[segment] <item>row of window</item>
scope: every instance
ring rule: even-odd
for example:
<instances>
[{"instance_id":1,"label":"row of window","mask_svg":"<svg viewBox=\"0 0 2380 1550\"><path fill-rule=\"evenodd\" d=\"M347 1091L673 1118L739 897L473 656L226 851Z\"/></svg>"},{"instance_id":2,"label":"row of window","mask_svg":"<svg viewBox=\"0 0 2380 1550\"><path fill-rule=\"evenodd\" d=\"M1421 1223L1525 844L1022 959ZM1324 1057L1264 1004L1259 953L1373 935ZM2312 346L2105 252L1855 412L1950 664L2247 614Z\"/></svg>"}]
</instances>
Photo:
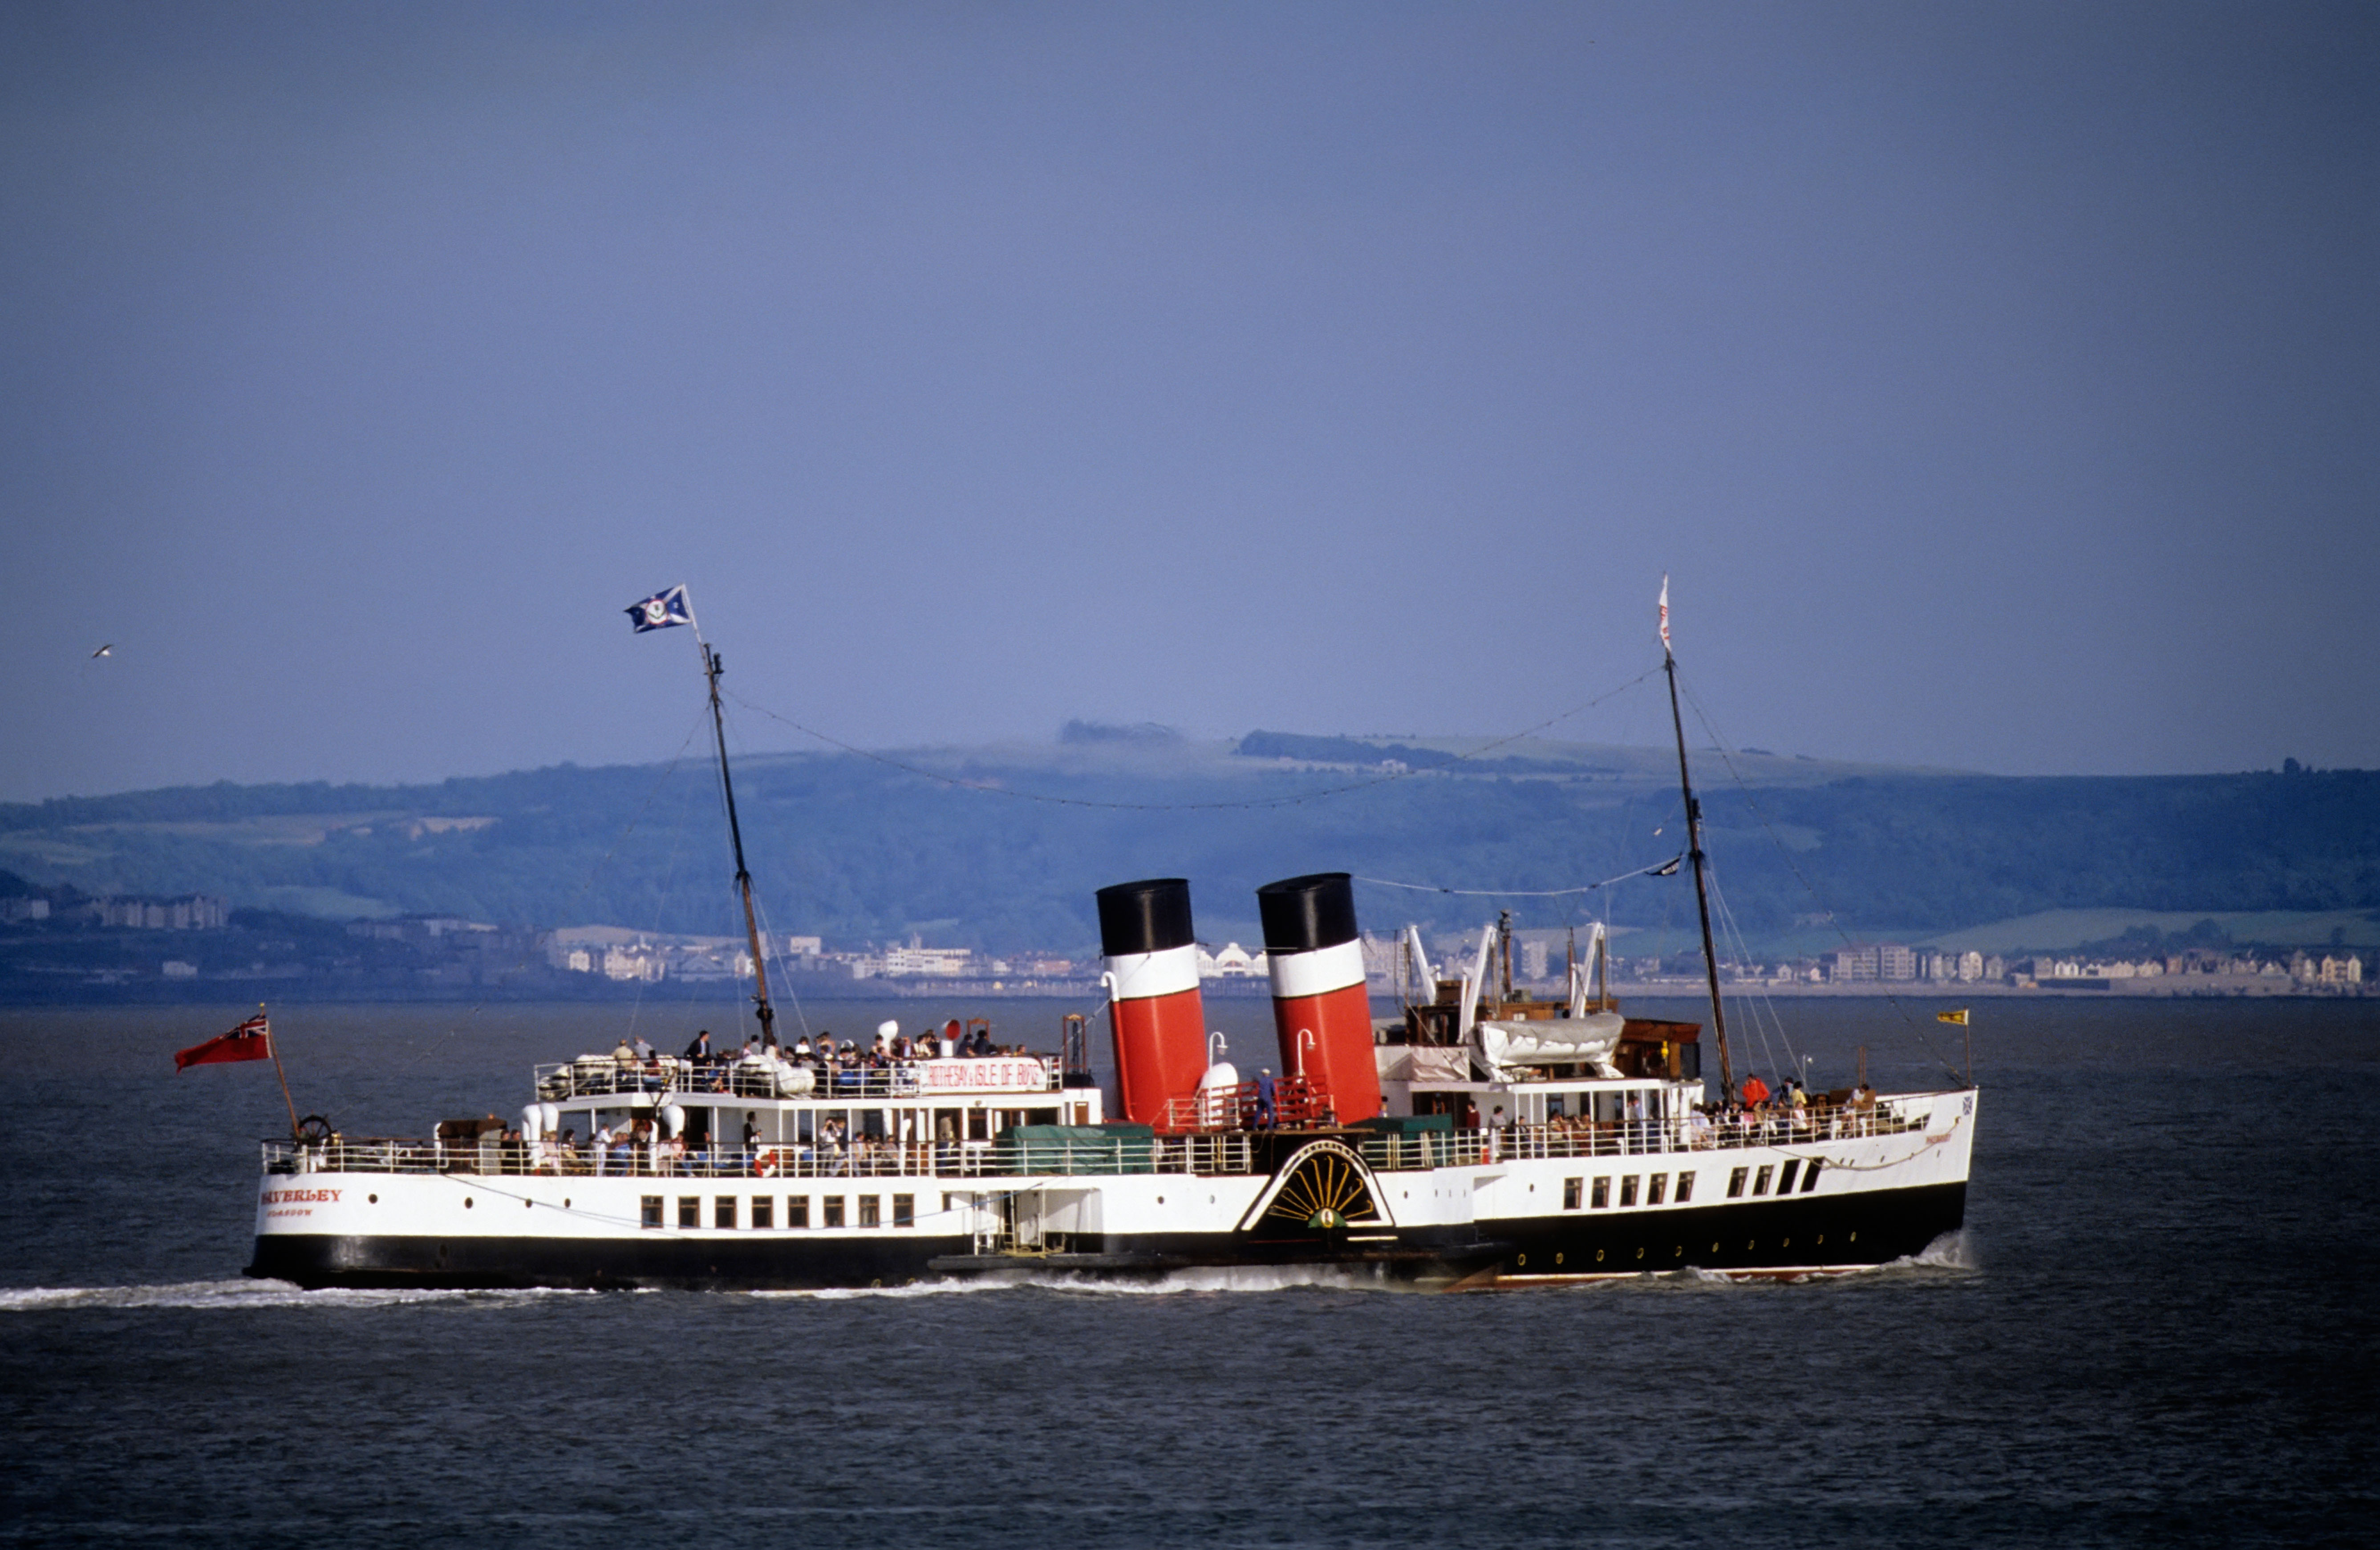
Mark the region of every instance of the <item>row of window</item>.
<instances>
[{"instance_id":1,"label":"row of window","mask_svg":"<svg viewBox=\"0 0 2380 1550\"><path fill-rule=\"evenodd\" d=\"M1750 1193L1755 1196L1769 1195L1772 1173L1777 1174L1775 1193L1779 1197L1795 1193L1797 1171L1804 1167L1801 1159L1789 1158L1781 1165L1761 1165L1755 1171L1745 1167L1732 1169L1728 1193L1730 1200L1745 1194L1747 1174L1752 1174ZM1800 1193L1809 1193L1816 1187L1824 1163L1822 1158L1808 1159L1805 1172L1801 1175Z\"/></svg>"},{"instance_id":2,"label":"row of window","mask_svg":"<svg viewBox=\"0 0 2380 1550\"><path fill-rule=\"evenodd\" d=\"M1804 1168L1801 1159L1788 1159L1780 1166L1734 1167L1726 1192L1730 1200L1744 1196L1749 1182L1751 1195L1769 1195L1773 1178L1777 1196L1791 1193L1796 1191L1797 1172ZM1597 1176L1590 1181L1582 1176L1564 1179L1564 1210L1580 1210L1584 1195L1590 1209L1605 1209L1612 1206L1612 1176ZM1657 1173L1643 1177L1643 1204L1651 1207L1671 1203L1670 1174ZM1618 1206L1628 1209L1639 1205L1640 1175L1619 1176ZM1675 1174L1674 1204L1691 1204L1696 1174L1693 1169ZM1815 1190L1824 1159L1811 1159L1799 1178L1799 1191L1805 1193Z\"/></svg>"},{"instance_id":3,"label":"row of window","mask_svg":"<svg viewBox=\"0 0 2380 1550\"><path fill-rule=\"evenodd\" d=\"M856 1220L846 1217L846 1196L837 1194L819 1197L819 1226L832 1229L852 1225L865 1229L883 1226L882 1196L872 1193L855 1196ZM745 1198L730 1194L712 1196L710 1226L717 1229L736 1230ZM776 1228L776 1195L748 1196L748 1226L753 1230L768 1230ZM786 1195L784 1201L784 1229L806 1229L812 1226L810 1195ZM703 1228L703 1196L677 1196L677 1227L685 1230ZM891 1225L901 1229L916 1226L916 1195L909 1193L892 1194ZM664 1224L665 1196L642 1196L641 1227L661 1229ZM944 1210L950 1209L950 1196L944 1196Z\"/></svg>"},{"instance_id":4,"label":"row of window","mask_svg":"<svg viewBox=\"0 0 2380 1550\"><path fill-rule=\"evenodd\" d=\"M1659 1205L1668 1203L1670 1175L1658 1172L1645 1179L1644 1205ZM1603 1209L1611 1206L1611 1176L1597 1176L1592 1180L1591 1208ZM1638 1205L1640 1175L1621 1176L1618 1204L1623 1208ZM1564 1210L1579 1210L1586 1181L1577 1176L1564 1180ZM1675 1203L1685 1204L1692 1201L1695 1174L1692 1169L1676 1174Z\"/></svg>"}]
</instances>

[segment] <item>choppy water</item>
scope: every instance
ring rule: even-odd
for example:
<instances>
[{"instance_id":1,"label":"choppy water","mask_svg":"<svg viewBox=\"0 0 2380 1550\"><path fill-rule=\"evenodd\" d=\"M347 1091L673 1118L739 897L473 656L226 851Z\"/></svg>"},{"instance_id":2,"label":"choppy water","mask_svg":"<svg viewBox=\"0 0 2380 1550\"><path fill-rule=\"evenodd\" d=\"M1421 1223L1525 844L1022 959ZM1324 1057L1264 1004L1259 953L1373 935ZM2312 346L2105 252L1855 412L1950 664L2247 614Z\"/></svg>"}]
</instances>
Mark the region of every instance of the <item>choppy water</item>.
<instances>
[{"instance_id":1,"label":"choppy water","mask_svg":"<svg viewBox=\"0 0 2380 1550\"><path fill-rule=\"evenodd\" d=\"M1742 1286L1690 1277L1488 1297L1427 1296L1336 1275L1210 1274L1128 1288L1059 1279L802 1295L314 1292L244 1280L256 1140L286 1127L269 1066L171 1072L170 1050L230 1026L238 1009L0 1011L0 1060L15 1088L0 1267L0 1540L11 1543L666 1544L1762 1544L2369 1543L2375 1502L2380 1173L2372 1092L2380 1069L2380 1005L2108 1002L1982 1007L1976 1053L1985 1093L1966 1233L1912 1264L1831 1283ZM275 1011L300 1102L355 1132L419 1132L436 1116L518 1108L529 1062L610 1046L615 1014L587 1008L294 1007ZM1852 1045L1868 1043L1880 1085L1925 1082L1907 1024L1876 1004L1804 1002L1788 1010L1822 1084L1844 1079ZM1059 1007L1001 1004L1002 1035L1052 1042ZM1259 1003L1214 1008L1251 1056L1265 1015ZM872 1026L881 1009L810 1008L839 1029Z\"/></svg>"}]
</instances>

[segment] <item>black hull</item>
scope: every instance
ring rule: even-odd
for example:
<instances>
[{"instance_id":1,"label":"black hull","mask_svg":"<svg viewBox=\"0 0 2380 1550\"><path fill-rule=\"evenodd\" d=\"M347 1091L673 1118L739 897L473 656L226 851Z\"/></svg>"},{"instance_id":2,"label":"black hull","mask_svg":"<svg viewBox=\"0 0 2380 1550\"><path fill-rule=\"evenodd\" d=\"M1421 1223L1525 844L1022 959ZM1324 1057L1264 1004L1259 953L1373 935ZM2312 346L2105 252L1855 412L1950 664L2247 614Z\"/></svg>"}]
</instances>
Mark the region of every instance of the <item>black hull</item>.
<instances>
[{"instance_id":1,"label":"black hull","mask_svg":"<svg viewBox=\"0 0 2380 1550\"><path fill-rule=\"evenodd\" d=\"M261 1235L247 1275L319 1288L808 1290L880 1286L1003 1270L1040 1270L1110 1276L1153 1276L1183 1269L1244 1266L1338 1266L1401 1278L1489 1285L1696 1269L1739 1276L1868 1268L1916 1254L1963 1223L1964 1182L1905 1190L1855 1193L1658 1211L1564 1214L1400 1233L1394 1241L1362 1241L1362 1229L1290 1237L1249 1234L1114 1235L1048 1255L976 1255L965 1237L900 1234L824 1237L786 1230L605 1238Z\"/></svg>"}]
</instances>

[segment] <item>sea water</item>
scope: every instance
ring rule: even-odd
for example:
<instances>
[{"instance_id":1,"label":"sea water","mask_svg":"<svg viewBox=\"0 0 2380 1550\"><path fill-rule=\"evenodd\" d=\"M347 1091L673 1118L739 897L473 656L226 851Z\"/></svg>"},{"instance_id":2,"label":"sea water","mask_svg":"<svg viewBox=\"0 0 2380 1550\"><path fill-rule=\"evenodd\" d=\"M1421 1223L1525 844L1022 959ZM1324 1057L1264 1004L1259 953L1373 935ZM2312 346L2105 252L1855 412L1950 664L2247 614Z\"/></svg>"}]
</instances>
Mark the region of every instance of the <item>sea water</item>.
<instances>
[{"instance_id":1,"label":"sea water","mask_svg":"<svg viewBox=\"0 0 2380 1550\"><path fill-rule=\"evenodd\" d=\"M1910 1263L1840 1280L1739 1285L1689 1274L1565 1290L1449 1297L1335 1272L1205 1273L1122 1286L1062 1276L814 1294L311 1292L246 1279L259 1140L288 1125L270 1065L172 1070L171 1051L230 1027L243 1008L0 1011L0 1066L11 1093L0 1241L0 1541L26 1544L663 1545L2348 1544L2373 1538L2380 1288L2380 1003L2058 999L1979 1003L1973 1036L1982 1098L1965 1231ZM422 1133L438 1117L519 1110L530 1063L610 1047L632 1015L613 1007L276 1007L296 1102L353 1133ZM1927 1086L1965 1057L1932 1003L1810 999L1784 1007L1783 1035L1742 1028L1738 1058L1774 1077L1804 1055L1815 1087L1848 1084L1861 1045L1879 1087ZM999 1038L1054 1049L1060 1005L1003 1001L990 1007L814 1004L808 1023L860 1034L879 1019L991 1011ZM1244 1070L1263 1063L1270 1035L1262 1001L1211 1004ZM733 1011L680 1005L633 1013L657 1045L733 1026Z\"/></svg>"}]
</instances>

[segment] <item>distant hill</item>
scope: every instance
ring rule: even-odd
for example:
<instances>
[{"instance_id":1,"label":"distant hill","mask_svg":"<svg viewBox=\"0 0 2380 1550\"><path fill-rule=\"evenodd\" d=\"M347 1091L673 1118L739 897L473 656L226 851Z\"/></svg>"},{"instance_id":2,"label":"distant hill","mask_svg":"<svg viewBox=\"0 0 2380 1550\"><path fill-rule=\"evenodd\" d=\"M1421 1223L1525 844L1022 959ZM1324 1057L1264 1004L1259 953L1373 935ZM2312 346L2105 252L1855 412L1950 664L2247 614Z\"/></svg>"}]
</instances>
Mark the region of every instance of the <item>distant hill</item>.
<instances>
[{"instance_id":1,"label":"distant hill","mask_svg":"<svg viewBox=\"0 0 2380 1550\"><path fill-rule=\"evenodd\" d=\"M1451 889L1516 890L1509 900L1364 887L1357 897L1366 925L1472 926L1506 902L1523 926L1558 926L1599 915L1668 935L1694 918L1688 879L1638 878L1604 892L1546 900L1520 894L1593 883L1664 861L1683 848L1672 755L1664 750L1524 742L1465 759L1459 740L1325 737L1259 731L1233 744L1188 740L1158 728L1075 728L1055 745L930 749L892 755L761 756L738 760L736 788L757 885L775 931L820 933L836 945L922 933L942 944L1082 951L1095 941L1094 889L1151 874L1192 878L1202 934L1252 939L1257 884L1322 868ZM2346 771L2140 778L2021 779L1856 767L1769 755L1694 756L1722 900L1754 947L1822 932L1918 937L2052 911L2380 911L2380 772ZM449 914L519 926L595 923L679 932L738 932L715 777L691 757L674 766L561 767L421 786L216 785L0 806L0 865L35 882L96 893L217 893L238 904L324 915Z\"/></svg>"}]
</instances>

